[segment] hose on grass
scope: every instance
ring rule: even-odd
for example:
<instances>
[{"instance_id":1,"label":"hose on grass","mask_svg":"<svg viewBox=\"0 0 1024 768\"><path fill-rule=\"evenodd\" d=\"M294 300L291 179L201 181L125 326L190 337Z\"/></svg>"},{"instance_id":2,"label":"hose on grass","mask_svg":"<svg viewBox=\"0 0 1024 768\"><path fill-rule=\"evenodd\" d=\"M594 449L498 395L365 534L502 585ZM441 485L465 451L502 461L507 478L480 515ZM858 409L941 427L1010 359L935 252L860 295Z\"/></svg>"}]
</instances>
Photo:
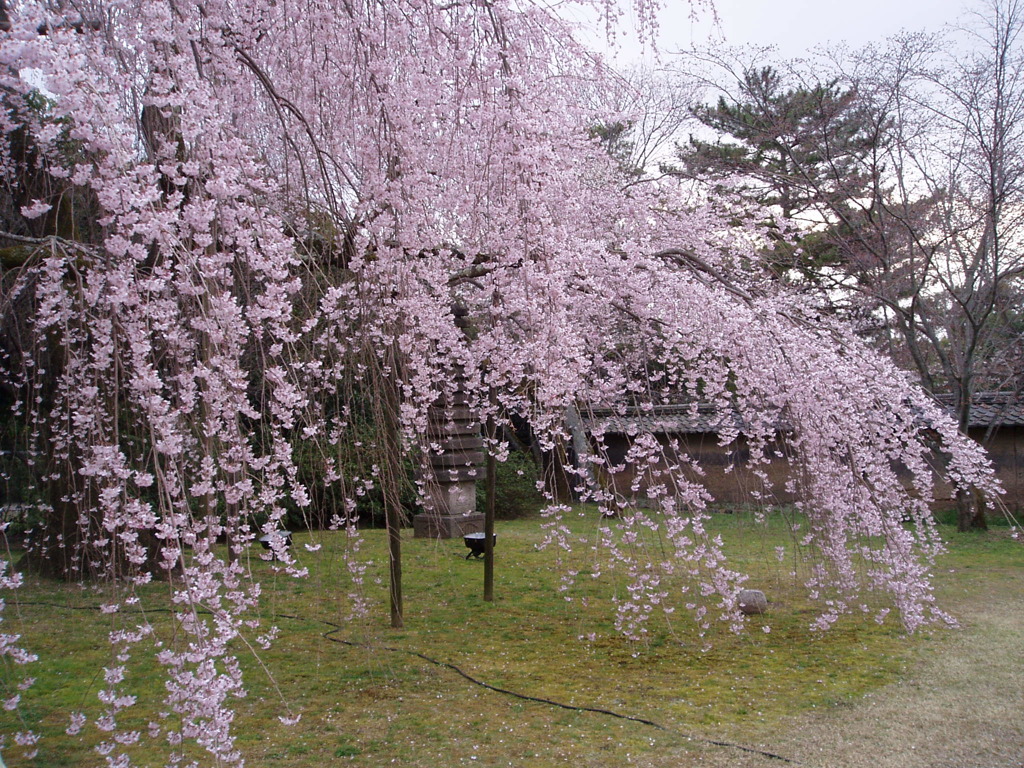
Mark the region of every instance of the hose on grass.
<instances>
[{"instance_id":1,"label":"hose on grass","mask_svg":"<svg viewBox=\"0 0 1024 768\"><path fill-rule=\"evenodd\" d=\"M363 644L334 637L332 636L343 628L325 620L317 620L334 628L322 634L329 641L363 649L381 650L413 656L434 665L454 672L472 684L497 693L523 700L572 711L593 713L642 724L686 740L720 747L733 749L796 765L801 764L794 760L775 753L730 742L686 734L652 720L622 713L603 708L573 705L547 698L521 693L490 684L474 677L452 663L439 660L417 651L394 647ZM283 618L298 619L301 618L279 614Z\"/></svg>"},{"instance_id":2,"label":"hose on grass","mask_svg":"<svg viewBox=\"0 0 1024 768\"><path fill-rule=\"evenodd\" d=\"M798 761L772 752L731 742L687 734L652 720L604 708L574 705L548 698L518 692L488 683L473 676L454 664L431 657L421 652L393 646L367 644L341 638L335 635L343 630L343 626L324 619L310 619L299 615L278 613L275 618L317 623L331 628L321 633L322 637L331 642L349 647L407 655L455 673L471 684L499 694L526 701L571 711L592 713L647 726L690 742L740 751L793 765L801 765ZM27 605L78 610L99 610L99 606L75 606L33 601L19 601L19 605ZM146 612L171 613L173 608L148 608Z\"/></svg>"}]
</instances>

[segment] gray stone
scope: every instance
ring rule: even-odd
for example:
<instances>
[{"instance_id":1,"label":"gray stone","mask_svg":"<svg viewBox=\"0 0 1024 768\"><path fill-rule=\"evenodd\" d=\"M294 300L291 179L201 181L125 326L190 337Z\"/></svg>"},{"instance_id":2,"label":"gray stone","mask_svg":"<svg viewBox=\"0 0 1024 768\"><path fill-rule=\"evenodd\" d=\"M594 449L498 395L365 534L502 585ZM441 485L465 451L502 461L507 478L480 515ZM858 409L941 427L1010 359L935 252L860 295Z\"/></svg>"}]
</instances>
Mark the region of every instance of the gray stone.
<instances>
[{"instance_id":1,"label":"gray stone","mask_svg":"<svg viewBox=\"0 0 1024 768\"><path fill-rule=\"evenodd\" d=\"M463 515L439 515L434 512L424 512L414 516L413 520L414 532L414 538L448 539L461 537L468 533L483 532L484 526L484 515L479 513Z\"/></svg>"},{"instance_id":2,"label":"gray stone","mask_svg":"<svg viewBox=\"0 0 1024 768\"><path fill-rule=\"evenodd\" d=\"M767 599L764 593L759 590L746 589L739 592L738 599L738 607L741 613L748 615L754 615L763 614L767 609Z\"/></svg>"}]
</instances>

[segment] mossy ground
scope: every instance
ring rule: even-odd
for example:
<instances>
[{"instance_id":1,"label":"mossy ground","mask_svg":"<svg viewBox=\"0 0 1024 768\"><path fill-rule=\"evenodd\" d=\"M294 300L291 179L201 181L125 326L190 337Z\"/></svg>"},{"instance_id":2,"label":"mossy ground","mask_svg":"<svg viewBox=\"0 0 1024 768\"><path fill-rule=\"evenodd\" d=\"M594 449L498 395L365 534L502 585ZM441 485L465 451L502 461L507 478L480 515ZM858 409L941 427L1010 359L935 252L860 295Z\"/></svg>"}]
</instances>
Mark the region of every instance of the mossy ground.
<instances>
[{"instance_id":1,"label":"mossy ground","mask_svg":"<svg viewBox=\"0 0 1024 768\"><path fill-rule=\"evenodd\" d=\"M597 580L582 576L570 602L557 589L567 567L585 574L595 558L587 545L568 553L536 548L543 535L537 518L499 524L494 603L482 601L482 562L465 560L461 541L404 540L405 630L387 627L384 532L365 531L364 555L376 562L367 575L371 617L349 621L339 533L298 534L294 550L311 571L303 581L272 573L270 564L252 559L253 574L263 582L262 619L281 628L281 639L258 656L239 646L250 694L237 702L236 739L250 766L358 765L623 766L643 754L645 764L710 739L751 745L768 741L785 721L801 714L845 706L901 677L915 653L947 643L948 631L907 636L892 618L881 626L867 616L849 616L825 634L808 630L816 611L791 573L791 556L779 563L775 549L793 544L786 525L776 520L763 527L746 515L716 515L713 525L735 562L772 601L767 616L755 618L743 635L715 629L709 651L682 614L654 620L645 643L630 642L613 632L612 599L625 585L612 574ZM127 612L107 617L94 608L104 599L103 588L29 581L6 609L4 628L41 656L30 671L38 681L24 698L23 724L9 712L0 712L0 731L9 734L28 725L44 733L36 766L77 766L103 763L91 748L101 736L93 726L74 737L64 734L69 709L97 713L103 666L114 664L106 633L142 619ZM1020 578L1022 547L1000 531L984 535L955 535L935 575L940 595L958 601L986 592L993 581ZM139 648L130 665L130 683L141 699L125 713L125 724L143 731L161 708L160 669ZM142 603L159 635L172 637L167 585L150 585ZM446 664L496 688L567 705L600 709L658 723L663 729L606 714L567 709L480 687ZM140 765L163 765L165 752L145 739L131 753ZM576 534L591 536L596 525L591 515L569 521ZM303 715L297 726L284 727L277 718L288 711ZM304 550L311 536L324 546L315 555ZM7 765L17 765L17 752L9 749Z\"/></svg>"}]
</instances>

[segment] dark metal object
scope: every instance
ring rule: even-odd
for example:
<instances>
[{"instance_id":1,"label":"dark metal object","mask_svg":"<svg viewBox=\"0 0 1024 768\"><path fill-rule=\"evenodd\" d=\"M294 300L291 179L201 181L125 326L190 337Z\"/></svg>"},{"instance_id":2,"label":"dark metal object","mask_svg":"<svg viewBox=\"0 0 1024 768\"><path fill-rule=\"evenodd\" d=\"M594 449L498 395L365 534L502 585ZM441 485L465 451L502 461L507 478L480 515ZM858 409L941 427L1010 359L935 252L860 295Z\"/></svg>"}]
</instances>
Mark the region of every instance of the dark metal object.
<instances>
[{"instance_id":1,"label":"dark metal object","mask_svg":"<svg viewBox=\"0 0 1024 768\"><path fill-rule=\"evenodd\" d=\"M463 537L465 545L470 549L470 553L466 555L466 559L473 557L478 558L484 555L486 544L485 533L480 532L465 534ZM492 538L492 547L496 542L496 532Z\"/></svg>"}]
</instances>

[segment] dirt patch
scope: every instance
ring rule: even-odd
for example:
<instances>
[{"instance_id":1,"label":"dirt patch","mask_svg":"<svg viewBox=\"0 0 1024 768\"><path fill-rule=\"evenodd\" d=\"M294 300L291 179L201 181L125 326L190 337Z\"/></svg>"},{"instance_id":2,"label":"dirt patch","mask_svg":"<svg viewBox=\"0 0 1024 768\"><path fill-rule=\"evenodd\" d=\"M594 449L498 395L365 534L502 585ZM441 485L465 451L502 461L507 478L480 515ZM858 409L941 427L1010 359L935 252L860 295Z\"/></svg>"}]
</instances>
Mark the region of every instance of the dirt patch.
<instances>
[{"instance_id":1,"label":"dirt patch","mask_svg":"<svg viewBox=\"0 0 1024 768\"><path fill-rule=\"evenodd\" d=\"M941 633L925 644L904 679L853 702L800 718L776 738L752 745L815 768L1024 768L1024 567L1018 576L1007 581L1000 593L952 606L962 625L961 630ZM680 751L677 762L652 760L649 765L694 765L743 767L786 766L784 762L734 750L712 747Z\"/></svg>"}]
</instances>

